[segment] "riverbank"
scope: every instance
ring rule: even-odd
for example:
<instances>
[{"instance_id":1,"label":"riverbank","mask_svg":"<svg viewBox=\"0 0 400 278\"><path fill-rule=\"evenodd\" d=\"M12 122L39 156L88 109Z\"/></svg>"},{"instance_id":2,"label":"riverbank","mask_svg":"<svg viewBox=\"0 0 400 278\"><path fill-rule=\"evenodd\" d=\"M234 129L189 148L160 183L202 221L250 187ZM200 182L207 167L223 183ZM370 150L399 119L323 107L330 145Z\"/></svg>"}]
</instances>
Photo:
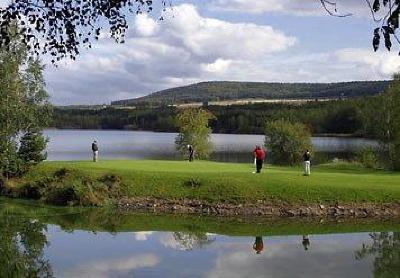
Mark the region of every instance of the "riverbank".
<instances>
[{"instance_id":1,"label":"riverbank","mask_svg":"<svg viewBox=\"0 0 400 278\"><path fill-rule=\"evenodd\" d=\"M121 161L103 161L98 163L84 162L46 162L36 167L23 178L9 181L1 187L1 195L15 198L37 199L47 203L61 205L105 206L110 205L126 210L147 210L165 212L194 213L229 215L301 216L352 216L359 217L382 216L400 216L400 174L388 172L368 170L354 164L338 163L314 167L311 177L304 177L300 168L267 166L261 174L253 174L253 165L247 164L204 162L131 160Z\"/></svg>"},{"instance_id":2,"label":"riverbank","mask_svg":"<svg viewBox=\"0 0 400 278\"><path fill-rule=\"evenodd\" d=\"M367 218L286 218L226 216L198 215L162 213L121 212L121 210L103 208L57 207L45 205L35 201L17 200L11 200L4 198L0 198L0 217L15 217L21 219L36 219L42 222L59 226L62 230L69 231L74 230L104 232L145 232L152 231L200 233L211 233L230 236L251 236L260 235L267 236L313 234L346 233L353 233L395 231L400 229L400 218L394 218L383 219Z\"/></svg>"}]
</instances>

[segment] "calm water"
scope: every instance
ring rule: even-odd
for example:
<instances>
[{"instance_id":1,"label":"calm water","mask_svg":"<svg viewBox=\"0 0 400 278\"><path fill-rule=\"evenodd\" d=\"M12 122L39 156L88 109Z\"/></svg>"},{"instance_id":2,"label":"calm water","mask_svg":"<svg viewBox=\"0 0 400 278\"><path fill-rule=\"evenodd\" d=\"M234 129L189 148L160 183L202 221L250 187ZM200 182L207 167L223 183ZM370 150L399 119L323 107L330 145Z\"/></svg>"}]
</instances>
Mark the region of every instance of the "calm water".
<instances>
[{"instance_id":1,"label":"calm water","mask_svg":"<svg viewBox=\"0 0 400 278\"><path fill-rule=\"evenodd\" d=\"M319 222L292 220L259 220L179 216L166 216L135 214L127 215L98 210L80 211L33 206L29 203L18 203L0 200L0 277L82 277L86 278L123 277L297 277L400 277L400 223L386 222L381 223L367 222L348 223L344 222Z\"/></svg>"},{"instance_id":2,"label":"calm water","mask_svg":"<svg viewBox=\"0 0 400 278\"><path fill-rule=\"evenodd\" d=\"M175 150L174 141L177 134L171 133L162 133L130 131L78 130L48 130L44 133L50 140L48 147L48 160L85 160L91 157L91 142L95 139L99 142L101 158L109 159L178 159L179 157ZM264 136L258 135L239 135L213 134L212 141L216 150L211 160L233 162L245 162L252 161L252 151L256 144L263 146ZM338 157L346 157L346 154L366 146L377 146L375 141L357 138L315 137L313 141L316 151L325 153L329 158Z\"/></svg>"}]
</instances>

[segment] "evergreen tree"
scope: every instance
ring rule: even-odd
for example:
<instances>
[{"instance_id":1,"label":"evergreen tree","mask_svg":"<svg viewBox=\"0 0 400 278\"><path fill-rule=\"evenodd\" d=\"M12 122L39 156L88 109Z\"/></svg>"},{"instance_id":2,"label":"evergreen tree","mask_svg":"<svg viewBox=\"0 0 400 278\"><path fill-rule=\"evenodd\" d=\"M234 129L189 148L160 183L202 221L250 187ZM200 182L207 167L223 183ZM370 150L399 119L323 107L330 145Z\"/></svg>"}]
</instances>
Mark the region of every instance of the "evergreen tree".
<instances>
[{"instance_id":1,"label":"evergreen tree","mask_svg":"<svg viewBox=\"0 0 400 278\"><path fill-rule=\"evenodd\" d=\"M23 135L20 141L20 145L19 149L18 154L21 160L27 164L36 164L43 161L47 159L47 154L44 152L46 148L47 141L41 132L29 131Z\"/></svg>"}]
</instances>

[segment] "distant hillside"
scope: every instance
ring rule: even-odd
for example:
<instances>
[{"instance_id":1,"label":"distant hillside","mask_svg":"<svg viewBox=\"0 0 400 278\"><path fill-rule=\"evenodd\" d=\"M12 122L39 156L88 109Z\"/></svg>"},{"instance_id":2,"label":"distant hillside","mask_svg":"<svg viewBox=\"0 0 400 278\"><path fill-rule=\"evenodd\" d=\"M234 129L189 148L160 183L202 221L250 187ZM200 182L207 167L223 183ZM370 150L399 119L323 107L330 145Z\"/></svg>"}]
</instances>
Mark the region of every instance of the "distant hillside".
<instances>
[{"instance_id":1,"label":"distant hillside","mask_svg":"<svg viewBox=\"0 0 400 278\"><path fill-rule=\"evenodd\" d=\"M247 99L304 99L327 98L337 98L342 97L351 98L361 96L373 95L382 92L387 88L389 81L362 81L334 83L273 83L251 82L216 82L204 82L182 87L173 88L153 93L147 96L134 99L115 101L111 105L131 106L145 104L159 105L164 104L177 104L209 101L217 101Z\"/></svg>"}]
</instances>

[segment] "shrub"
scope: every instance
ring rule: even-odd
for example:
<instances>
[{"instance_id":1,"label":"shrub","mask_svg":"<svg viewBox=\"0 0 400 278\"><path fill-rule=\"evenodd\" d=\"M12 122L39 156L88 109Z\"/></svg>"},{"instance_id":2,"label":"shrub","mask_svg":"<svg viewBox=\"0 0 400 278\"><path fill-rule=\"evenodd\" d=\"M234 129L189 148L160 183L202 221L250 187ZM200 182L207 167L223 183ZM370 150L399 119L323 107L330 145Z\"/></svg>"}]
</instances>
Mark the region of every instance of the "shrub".
<instances>
[{"instance_id":1,"label":"shrub","mask_svg":"<svg viewBox=\"0 0 400 278\"><path fill-rule=\"evenodd\" d=\"M5 178L18 177L25 173L26 168L23 162L20 158L17 152L17 148L15 142L0 142L1 145L0 150L0 176Z\"/></svg>"},{"instance_id":2,"label":"shrub","mask_svg":"<svg viewBox=\"0 0 400 278\"><path fill-rule=\"evenodd\" d=\"M195 157L201 159L207 159L212 152L212 145L210 141L211 130L208 123L216 117L213 114L206 110L199 108L188 108L180 111L176 118L177 125L180 131L175 141L177 150L184 154L188 153L187 145L192 145L194 149L195 153Z\"/></svg>"},{"instance_id":3,"label":"shrub","mask_svg":"<svg viewBox=\"0 0 400 278\"><path fill-rule=\"evenodd\" d=\"M26 132L22 137L20 141L20 146L18 152L19 157L27 164L36 164L46 160L48 154L44 153L48 140L44 138L43 134L40 132Z\"/></svg>"},{"instance_id":4,"label":"shrub","mask_svg":"<svg viewBox=\"0 0 400 278\"><path fill-rule=\"evenodd\" d=\"M271 155L273 161L279 164L287 164L294 165L302 160L302 156L306 149L311 150L312 146L311 139L311 133L305 125L300 123L293 123L287 120L276 120L278 121L267 122L265 126L265 144Z\"/></svg>"},{"instance_id":5,"label":"shrub","mask_svg":"<svg viewBox=\"0 0 400 278\"><path fill-rule=\"evenodd\" d=\"M48 203L56 205L60 205L63 206L74 203L79 202L79 198L77 193L75 189L72 185L68 186L60 184L61 185L55 185L47 190L44 200Z\"/></svg>"},{"instance_id":6,"label":"shrub","mask_svg":"<svg viewBox=\"0 0 400 278\"><path fill-rule=\"evenodd\" d=\"M356 154L356 158L357 162L361 163L365 168L375 169L379 168L379 154L375 149L371 147L367 147L358 151Z\"/></svg>"},{"instance_id":7,"label":"shrub","mask_svg":"<svg viewBox=\"0 0 400 278\"><path fill-rule=\"evenodd\" d=\"M384 161L387 166L388 169L396 171L400 171L400 140L398 140L388 143L383 143L381 146L382 151L385 155Z\"/></svg>"}]
</instances>

